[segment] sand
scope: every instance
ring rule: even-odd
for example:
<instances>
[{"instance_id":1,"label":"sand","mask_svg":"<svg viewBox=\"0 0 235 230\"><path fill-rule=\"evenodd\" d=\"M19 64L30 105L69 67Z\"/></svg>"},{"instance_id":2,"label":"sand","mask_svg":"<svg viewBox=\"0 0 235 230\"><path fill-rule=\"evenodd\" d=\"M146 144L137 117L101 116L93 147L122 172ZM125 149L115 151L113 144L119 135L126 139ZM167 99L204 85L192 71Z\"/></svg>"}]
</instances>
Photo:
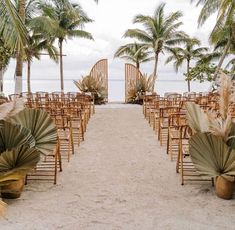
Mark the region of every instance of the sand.
<instances>
[{"instance_id":1,"label":"sand","mask_svg":"<svg viewBox=\"0 0 235 230\"><path fill-rule=\"evenodd\" d=\"M33 182L26 186L21 198L13 201L8 201L7 217L0 219L0 230L7 230L52 230L56 229L75 230L151 230L159 229L164 230L184 229L189 230L193 229L198 230L235 229L235 200L226 201L216 197L210 183L203 184L187 183L183 186L180 185L180 178L175 172L175 162L171 162L165 152L165 148L160 147L155 135L142 115L141 106L121 106L117 108L112 105L98 108L91 120L85 138L78 151L69 164L65 163L63 172L59 174L58 185Z\"/></svg>"}]
</instances>

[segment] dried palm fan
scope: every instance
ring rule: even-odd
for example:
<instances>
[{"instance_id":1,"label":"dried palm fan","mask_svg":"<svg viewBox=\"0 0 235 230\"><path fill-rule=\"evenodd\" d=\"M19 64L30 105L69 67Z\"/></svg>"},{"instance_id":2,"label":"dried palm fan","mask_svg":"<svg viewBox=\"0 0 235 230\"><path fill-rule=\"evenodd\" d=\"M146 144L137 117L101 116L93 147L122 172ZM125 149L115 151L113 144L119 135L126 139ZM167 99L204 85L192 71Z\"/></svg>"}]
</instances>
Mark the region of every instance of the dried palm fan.
<instances>
[{"instance_id":1,"label":"dried palm fan","mask_svg":"<svg viewBox=\"0 0 235 230\"><path fill-rule=\"evenodd\" d=\"M24 144L29 146L30 147L34 147L35 145L35 140L30 131L30 130L18 124L13 124L13 123L2 120L0 122L0 156L1 154L1 153L8 149L8 150Z\"/></svg>"},{"instance_id":2,"label":"dried palm fan","mask_svg":"<svg viewBox=\"0 0 235 230\"><path fill-rule=\"evenodd\" d=\"M26 173L30 170L36 166L40 159L40 152L34 148L30 148L30 147L26 145L22 145L17 147L10 150L7 150L0 155L0 184L1 186L20 179L25 176Z\"/></svg>"},{"instance_id":3,"label":"dried palm fan","mask_svg":"<svg viewBox=\"0 0 235 230\"><path fill-rule=\"evenodd\" d=\"M224 74L221 73L219 95L220 93L219 110L219 118L216 113L210 112L206 114L194 103L187 104L187 119L189 125L195 132L189 142L189 150L192 161L195 167L200 174L216 178L216 193L218 197L225 199L231 199L233 192L233 182L235 179L235 125L232 121L229 109L230 104L233 100L234 97L231 88L232 84L230 78Z\"/></svg>"},{"instance_id":4,"label":"dried palm fan","mask_svg":"<svg viewBox=\"0 0 235 230\"><path fill-rule=\"evenodd\" d=\"M192 161L197 169L201 175L206 175L212 177L221 176L230 181L234 181L235 173L235 150L230 148L221 138L213 135L209 135L208 133L199 133L194 134L190 140L189 144L189 149Z\"/></svg>"},{"instance_id":5,"label":"dried palm fan","mask_svg":"<svg viewBox=\"0 0 235 230\"><path fill-rule=\"evenodd\" d=\"M10 122L18 124L30 130L31 133L35 140L35 148L40 151L43 155L47 155L52 153L55 148L57 141L57 132L56 127L53 121L50 117L45 111L37 109L33 109L25 108L24 110L13 116L8 119Z\"/></svg>"}]
</instances>

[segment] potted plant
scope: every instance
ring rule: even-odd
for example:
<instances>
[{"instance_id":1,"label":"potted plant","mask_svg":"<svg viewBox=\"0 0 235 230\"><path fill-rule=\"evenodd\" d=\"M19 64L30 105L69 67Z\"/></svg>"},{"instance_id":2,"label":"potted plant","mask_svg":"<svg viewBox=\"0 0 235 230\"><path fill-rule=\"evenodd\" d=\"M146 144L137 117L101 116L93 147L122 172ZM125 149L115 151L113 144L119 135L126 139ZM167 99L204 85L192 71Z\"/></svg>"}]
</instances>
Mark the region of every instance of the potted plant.
<instances>
[{"instance_id":1,"label":"potted plant","mask_svg":"<svg viewBox=\"0 0 235 230\"><path fill-rule=\"evenodd\" d=\"M105 104L106 102L105 100L107 96L106 93L106 89L104 86L102 75L93 76L89 75L88 75L77 81L74 80L74 83L79 90L83 93L91 93L94 98L94 100L95 104L99 105L100 104Z\"/></svg>"},{"instance_id":2,"label":"potted plant","mask_svg":"<svg viewBox=\"0 0 235 230\"><path fill-rule=\"evenodd\" d=\"M24 179L27 172L36 166L40 159L40 155L47 155L53 152L57 141L57 134L56 127L53 121L45 111L41 110L24 108L15 102L11 103L0 105L0 180L1 194L3 198L18 198L20 195L24 185Z\"/></svg>"},{"instance_id":3,"label":"potted plant","mask_svg":"<svg viewBox=\"0 0 235 230\"><path fill-rule=\"evenodd\" d=\"M220 94L219 111L205 113L200 107L194 103L187 103L186 107L187 109L187 120L189 125L194 133L189 142L189 150L192 161L194 163L195 167L200 174L215 178L216 193L218 197L225 199L231 199L233 192L233 183L235 179L235 125L232 120L229 108L230 104L234 101L234 96L232 92L232 83L230 78L226 74L221 73L219 93Z\"/></svg>"},{"instance_id":4,"label":"potted plant","mask_svg":"<svg viewBox=\"0 0 235 230\"><path fill-rule=\"evenodd\" d=\"M34 148L31 148L27 145L23 145L17 147L10 150L7 150L0 155L0 179L1 193L1 197L11 199L19 198L23 189L24 183L24 179L27 172L36 166L40 159L40 152Z\"/></svg>"}]
</instances>

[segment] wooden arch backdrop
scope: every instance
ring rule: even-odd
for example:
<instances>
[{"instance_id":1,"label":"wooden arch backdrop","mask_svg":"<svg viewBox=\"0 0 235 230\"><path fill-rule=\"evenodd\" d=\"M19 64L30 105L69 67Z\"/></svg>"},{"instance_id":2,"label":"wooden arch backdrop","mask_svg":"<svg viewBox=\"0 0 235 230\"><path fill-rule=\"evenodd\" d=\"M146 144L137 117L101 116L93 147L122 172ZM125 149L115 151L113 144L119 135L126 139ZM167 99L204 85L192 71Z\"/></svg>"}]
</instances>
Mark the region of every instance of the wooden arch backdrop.
<instances>
[{"instance_id":1,"label":"wooden arch backdrop","mask_svg":"<svg viewBox=\"0 0 235 230\"><path fill-rule=\"evenodd\" d=\"M128 91L136 85L137 81L140 77L143 77L142 73L140 71L136 66L132 64L126 63L125 66L125 103L129 102L128 101Z\"/></svg>"},{"instance_id":2,"label":"wooden arch backdrop","mask_svg":"<svg viewBox=\"0 0 235 230\"><path fill-rule=\"evenodd\" d=\"M108 60L106 59L102 59L96 62L96 63L92 68L89 75L93 77L96 77L101 76L103 80L103 85L105 88L106 92L106 96L105 100L107 103L108 99Z\"/></svg>"}]
</instances>

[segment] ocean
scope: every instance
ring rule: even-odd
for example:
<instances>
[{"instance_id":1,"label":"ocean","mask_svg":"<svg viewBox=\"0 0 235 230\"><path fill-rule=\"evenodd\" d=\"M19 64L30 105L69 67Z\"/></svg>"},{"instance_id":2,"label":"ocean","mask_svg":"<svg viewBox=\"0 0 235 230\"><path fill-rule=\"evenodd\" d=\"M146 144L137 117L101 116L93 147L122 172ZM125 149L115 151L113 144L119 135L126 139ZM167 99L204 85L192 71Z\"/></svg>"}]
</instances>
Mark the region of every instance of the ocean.
<instances>
[{"instance_id":1,"label":"ocean","mask_svg":"<svg viewBox=\"0 0 235 230\"><path fill-rule=\"evenodd\" d=\"M187 82L183 80L157 80L155 87L156 91L159 95L163 95L167 92L178 92L180 93L187 92ZM109 79L109 102L124 101L125 95L125 81L121 79ZM53 92L54 91L60 91L60 81L56 79L49 79L45 80L39 79L32 79L31 84L32 92L41 91ZM208 90L211 84L207 82L201 83L193 81L191 84L191 91L198 92L204 92ZM14 80L5 79L4 82L4 95L14 94ZM73 84L73 79L67 79L64 81L65 87L65 92L74 91L78 91L77 87ZM27 91L26 80L23 80L23 91Z\"/></svg>"}]
</instances>

